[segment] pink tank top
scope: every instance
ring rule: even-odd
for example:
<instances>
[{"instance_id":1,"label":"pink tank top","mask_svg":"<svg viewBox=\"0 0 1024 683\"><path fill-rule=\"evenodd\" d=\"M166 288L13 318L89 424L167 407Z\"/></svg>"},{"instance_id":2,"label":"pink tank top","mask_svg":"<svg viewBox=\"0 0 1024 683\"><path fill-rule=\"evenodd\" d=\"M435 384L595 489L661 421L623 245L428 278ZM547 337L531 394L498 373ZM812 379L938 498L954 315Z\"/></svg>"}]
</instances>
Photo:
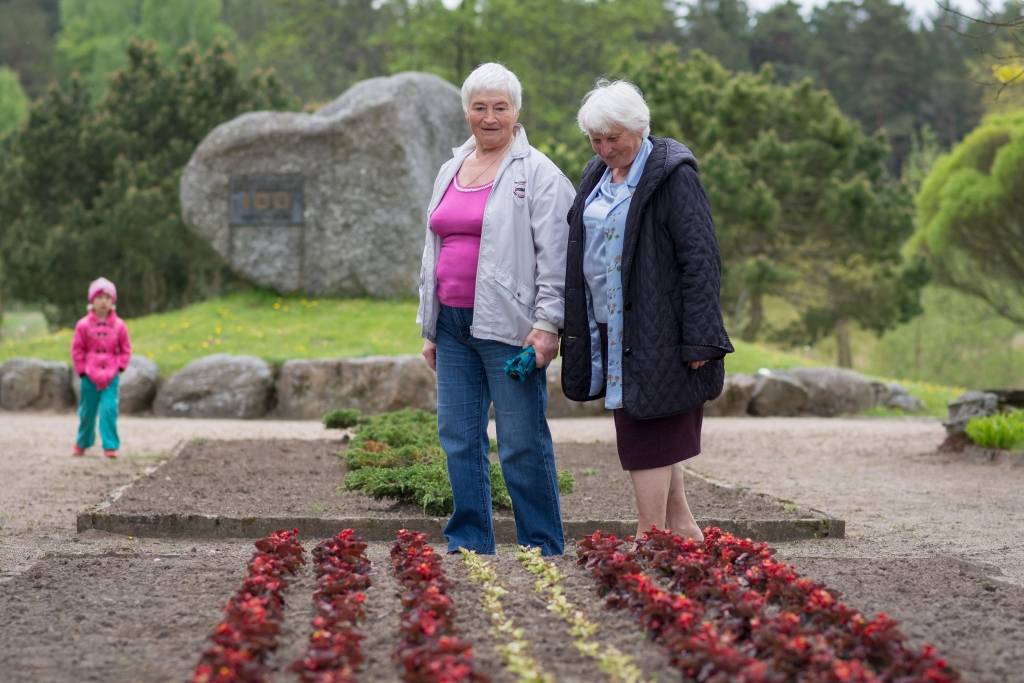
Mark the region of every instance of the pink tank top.
<instances>
[{"instance_id":1,"label":"pink tank top","mask_svg":"<svg viewBox=\"0 0 1024 683\"><path fill-rule=\"evenodd\" d=\"M431 229L442 238L442 244L435 272L438 298L442 304L454 307L471 308L474 304L475 284L484 209L493 184L470 188L459 187L457 177L451 183L429 220Z\"/></svg>"}]
</instances>

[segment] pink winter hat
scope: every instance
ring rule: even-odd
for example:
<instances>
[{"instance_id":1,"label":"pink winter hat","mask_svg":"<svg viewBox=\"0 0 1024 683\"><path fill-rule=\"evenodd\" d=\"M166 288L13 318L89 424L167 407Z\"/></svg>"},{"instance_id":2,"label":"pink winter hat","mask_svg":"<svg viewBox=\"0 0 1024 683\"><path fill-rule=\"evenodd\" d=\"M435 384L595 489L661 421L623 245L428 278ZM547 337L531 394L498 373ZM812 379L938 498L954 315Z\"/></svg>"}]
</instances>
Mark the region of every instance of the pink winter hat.
<instances>
[{"instance_id":1,"label":"pink winter hat","mask_svg":"<svg viewBox=\"0 0 1024 683\"><path fill-rule=\"evenodd\" d=\"M92 303L96 296L102 293L109 295L116 304L117 294L116 285L102 276L90 283L88 290L88 302Z\"/></svg>"}]
</instances>

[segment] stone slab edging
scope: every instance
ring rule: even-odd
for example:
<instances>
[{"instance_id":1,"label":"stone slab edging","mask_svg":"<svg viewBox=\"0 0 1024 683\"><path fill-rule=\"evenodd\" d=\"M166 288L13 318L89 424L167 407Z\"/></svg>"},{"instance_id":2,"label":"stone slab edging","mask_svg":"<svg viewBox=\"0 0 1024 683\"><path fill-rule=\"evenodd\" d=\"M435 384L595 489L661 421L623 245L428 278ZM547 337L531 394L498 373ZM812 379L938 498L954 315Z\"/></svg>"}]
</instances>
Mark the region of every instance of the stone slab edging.
<instances>
[{"instance_id":1,"label":"stone slab edging","mask_svg":"<svg viewBox=\"0 0 1024 683\"><path fill-rule=\"evenodd\" d=\"M242 538L260 538L277 529L296 528L306 537L330 537L343 528L355 528L367 541L392 541L400 528L425 532L432 542L443 542L445 518L414 515L399 517L368 517L248 516L241 517L190 513L119 513L107 511L133 482L116 489L106 500L77 514L77 529L79 533L90 530L140 537L213 539ZM698 520L700 527L717 526L738 536L751 538L757 541L774 542L845 537L845 521L824 512L810 508L796 507L800 517L789 519L766 519L744 520L711 518ZM634 534L637 520L610 519L563 520L564 535L569 539L577 539L599 530L621 536ZM503 515L493 518L496 543L511 544L517 541L514 519ZM737 488L688 469L686 474L704 479L718 486ZM145 473L152 474L171 461L173 456ZM176 455L186 442L181 442L173 451ZM777 501L768 494L756 494Z\"/></svg>"},{"instance_id":2,"label":"stone slab edging","mask_svg":"<svg viewBox=\"0 0 1024 683\"><path fill-rule=\"evenodd\" d=\"M214 539L244 538L249 539L262 537L277 529L298 528L304 537L330 537L343 528L355 528L367 541L393 541L399 528L425 532L432 542L444 542L442 531L447 519L418 516L380 518L366 517L323 518L294 516L276 517L233 517L197 514L122 514L94 510L78 513L77 532L93 530L139 537ZM741 537L748 537L757 541L778 542L826 538L843 538L845 534L845 521L826 515L788 520L750 520L704 519L698 521L701 527L714 525ZM636 520L574 520L563 522L565 536L574 540L599 530L622 536L633 534L636 529ZM511 544L517 542L514 520L510 518L497 518L493 521L496 543Z\"/></svg>"}]
</instances>

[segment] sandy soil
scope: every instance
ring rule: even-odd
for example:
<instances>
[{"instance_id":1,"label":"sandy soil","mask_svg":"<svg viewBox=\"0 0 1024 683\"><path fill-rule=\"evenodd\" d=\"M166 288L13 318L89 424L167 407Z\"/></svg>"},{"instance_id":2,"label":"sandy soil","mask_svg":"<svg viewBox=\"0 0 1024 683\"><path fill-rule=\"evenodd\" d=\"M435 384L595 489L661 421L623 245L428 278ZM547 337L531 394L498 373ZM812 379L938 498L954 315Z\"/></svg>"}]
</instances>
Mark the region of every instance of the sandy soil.
<instances>
[{"instance_id":1,"label":"sandy soil","mask_svg":"<svg viewBox=\"0 0 1024 683\"><path fill-rule=\"evenodd\" d=\"M971 681L1011 681L1024 663L1024 545L1018 533L1024 521L1024 467L969 461L935 451L944 434L938 423L926 420L710 419L705 422L704 455L687 463L702 474L831 512L847 520L847 539L779 544L779 554L806 573L845 593L847 601L869 614L885 610L901 621L914 643L934 642ZM0 654L6 680L182 680L190 672L222 604L240 580L251 546L244 542L186 542L75 533L75 512L99 501L162 461L177 442L188 437L323 439L334 437L315 422L178 420L126 417L120 422L125 456L112 463L93 453L81 460L68 455L75 424L73 415L0 414ZM392 641L388 601L395 599L384 575L367 647L375 647L365 680L396 680L386 648ZM529 608L529 584L503 548L499 563L516 596L513 608L528 632L546 632L545 614ZM552 423L556 441L608 441L613 431L608 420L565 420ZM309 613L308 592L301 584L288 598L295 610L282 653L300 650ZM555 670L572 660L565 641L537 654ZM472 592L460 582L462 613L470 633L478 633ZM616 635L628 631L617 615L594 612ZM386 546L372 546L374 562L386 574ZM577 575L581 600L586 598L585 576ZM480 640L478 657L488 656L486 639ZM658 657L637 645L643 658Z\"/></svg>"},{"instance_id":2,"label":"sandy soil","mask_svg":"<svg viewBox=\"0 0 1024 683\"><path fill-rule=\"evenodd\" d=\"M113 514L202 514L232 517L396 518L423 515L419 507L386 499L376 499L341 487L347 472L344 458L337 455L347 447L339 440L314 441L291 439L246 439L242 440L201 440L188 443L164 466L135 480L106 511ZM569 521L637 519L631 484L622 474L614 444L556 444L559 469L571 472L575 478L574 492L561 497L562 518ZM694 513L698 519L780 520L800 518L797 508L788 509L767 497L755 495L743 489L722 487L695 476L689 483ZM498 510L495 517L513 518L510 510Z\"/></svg>"}]
</instances>

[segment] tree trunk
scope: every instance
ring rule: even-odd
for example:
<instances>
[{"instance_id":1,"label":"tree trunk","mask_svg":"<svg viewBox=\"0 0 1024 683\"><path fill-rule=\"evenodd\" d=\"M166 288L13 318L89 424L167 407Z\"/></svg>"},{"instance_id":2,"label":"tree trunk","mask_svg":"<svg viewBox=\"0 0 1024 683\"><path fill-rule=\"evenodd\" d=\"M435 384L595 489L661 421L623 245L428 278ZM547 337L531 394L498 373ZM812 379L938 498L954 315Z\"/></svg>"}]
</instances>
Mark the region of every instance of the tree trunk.
<instances>
[{"instance_id":1,"label":"tree trunk","mask_svg":"<svg viewBox=\"0 0 1024 683\"><path fill-rule=\"evenodd\" d=\"M749 317L747 323L742 330L740 337L744 342L752 342L756 339L764 319L763 294L758 291L753 291L749 303Z\"/></svg>"},{"instance_id":2,"label":"tree trunk","mask_svg":"<svg viewBox=\"0 0 1024 683\"><path fill-rule=\"evenodd\" d=\"M850 341L849 322L847 318L840 318L836 323L835 330L835 335L837 344L838 366L844 368L853 368L852 350Z\"/></svg>"}]
</instances>

